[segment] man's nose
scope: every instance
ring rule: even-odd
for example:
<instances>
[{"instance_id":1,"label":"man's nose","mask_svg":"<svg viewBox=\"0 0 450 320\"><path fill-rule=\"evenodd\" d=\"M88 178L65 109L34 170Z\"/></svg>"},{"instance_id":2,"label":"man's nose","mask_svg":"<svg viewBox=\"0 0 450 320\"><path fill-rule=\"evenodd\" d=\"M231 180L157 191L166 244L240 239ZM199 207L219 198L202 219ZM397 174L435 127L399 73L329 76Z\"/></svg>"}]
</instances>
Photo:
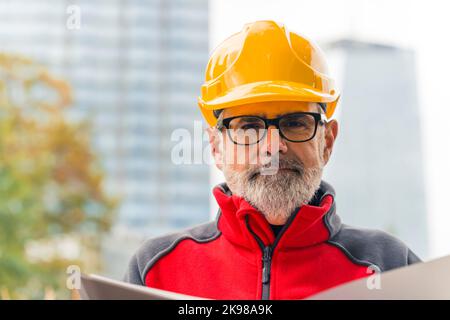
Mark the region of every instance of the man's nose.
<instances>
[{"instance_id":1,"label":"man's nose","mask_svg":"<svg viewBox=\"0 0 450 320\"><path fill-rule=\"evenodd\" d=\"M270 126L267 128L267 132L262 144L260 151L267 154L274 155L279 152L283 154L287 152L287 145L285 139L282 138L280 134L279 129L274 126Z\"/></svg>"}]
</instances>

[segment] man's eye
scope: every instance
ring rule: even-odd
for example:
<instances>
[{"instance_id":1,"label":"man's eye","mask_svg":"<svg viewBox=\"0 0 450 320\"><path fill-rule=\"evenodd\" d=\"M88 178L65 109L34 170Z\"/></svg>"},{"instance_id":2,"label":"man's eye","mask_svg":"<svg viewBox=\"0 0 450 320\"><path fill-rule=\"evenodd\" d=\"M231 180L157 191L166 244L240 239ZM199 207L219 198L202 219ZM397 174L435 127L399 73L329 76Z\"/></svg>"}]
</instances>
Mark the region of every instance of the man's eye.
<instances>
[{"instance_id":1,"label":"man's eye","mask_svg":"<svg viewBox=\"0 0 450 320\"><path fill-rule=\"evenodd\" d=\"M295 120L291 120L289 121L288 121L283 124L285 127L292 128L304 127L306 124L302 121Z\"/></svg>"},{"instance_id":2,"label":"man's eye","mask_svg":"<svg viewBox=\"0 0 450 320\"><path fill-rule=\"evenodd\" d=\"M251 129L256 130L263 129L262 125L258 123L249 123L241 125L240 129L245 130L249 130Z\"/></svg>"}]
</instances>

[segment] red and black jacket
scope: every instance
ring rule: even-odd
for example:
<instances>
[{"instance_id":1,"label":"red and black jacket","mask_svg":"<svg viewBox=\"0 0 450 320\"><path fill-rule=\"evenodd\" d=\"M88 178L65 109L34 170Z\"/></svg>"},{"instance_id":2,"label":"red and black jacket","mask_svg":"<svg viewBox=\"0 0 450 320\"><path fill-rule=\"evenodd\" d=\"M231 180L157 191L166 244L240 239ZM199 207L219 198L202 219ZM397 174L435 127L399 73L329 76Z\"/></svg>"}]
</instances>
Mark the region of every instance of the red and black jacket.
<instances>
[{"instance_id":1,"label":"red and black jacket","mask_svg":"<svg viewBox=\"0 0 450 320\"><path fill-rule=\"evenodd\" d=\"M178 233L163 236L146 241L132 258L124 281L142 285L210 299L301 299L337 285L372 274L374 270L386 271L421 261L403 242L384 232L375 230L356 228L342 224L336 212L335 193L333 188L323 181L310 204L301 206L288 220L276 237L264 216L242 198L232 194L225 183L214 188L213 193L219 205L220 209L215 221L209 222Z\"/></svg>"}]
</instances>

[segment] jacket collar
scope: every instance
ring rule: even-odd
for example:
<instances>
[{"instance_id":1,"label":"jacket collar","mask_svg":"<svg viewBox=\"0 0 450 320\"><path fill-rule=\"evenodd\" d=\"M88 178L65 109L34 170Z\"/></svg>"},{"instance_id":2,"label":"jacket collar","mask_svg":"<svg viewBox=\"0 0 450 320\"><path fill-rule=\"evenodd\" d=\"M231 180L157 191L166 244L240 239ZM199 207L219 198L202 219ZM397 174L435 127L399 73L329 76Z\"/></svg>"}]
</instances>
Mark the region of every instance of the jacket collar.
<instances>
[{"instance_id":1,"label":"jacket collar","mask_svg":"<svg viewBox=\"0 0 450 320\"><path fill-rule=\"evenodd\" d=\"M316 192L313 198L307 205L303 205L294 212L276 238L269 224L264 215L251 205L244 198L232 194L226 183L219 184L212 190L220 209L217 217L218 221L218 227L225 237L234 244L252 250L256 247L271 246L277 249L305 247L324 242L335 235L339 230L341 226L341 221L339 217L336 213L335 196L335 192L332 186L326 182L322 180L319 188Z\"/></svg>"}]
</instances>

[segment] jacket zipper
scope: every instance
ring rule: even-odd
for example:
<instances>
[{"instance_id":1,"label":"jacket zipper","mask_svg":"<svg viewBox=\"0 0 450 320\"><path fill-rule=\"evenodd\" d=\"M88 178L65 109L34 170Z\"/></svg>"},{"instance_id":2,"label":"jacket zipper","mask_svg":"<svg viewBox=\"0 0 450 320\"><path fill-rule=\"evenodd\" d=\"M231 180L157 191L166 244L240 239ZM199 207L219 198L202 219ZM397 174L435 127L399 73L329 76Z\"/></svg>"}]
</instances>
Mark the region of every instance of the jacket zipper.
<instances>
[{"instance_id":1,"label":"jacket zipper","mask_svg":"<svg viewBox=\"0 0 450 320\"><path fill-rule=\"evenodd\" d=\"M272 247L270 246L266 246L264 247L263 248L263 256L262 263L263 261L262 282L262 299L265 300L269 300L270 294L270 275L271 267L272 251Z\"/></svg>"},{"instance_id":2,"label":"jacket zipper","mask_svg":"<svg viewBox=\"0 0 450 320\"><path fill-rule=\"evenodd\" d=\"M264 242L254 233L249 224L247 215L246 219L246 223L247 227L251 233L254 237L262 251L262 267L263 265L262 272L262 300L270 300L270 288L271 268L272 258L273 252L277 244L287 228L295 217L294 213L288 220L278 234L272 246L265 246Z\"/></svg>"}]
</instances>

